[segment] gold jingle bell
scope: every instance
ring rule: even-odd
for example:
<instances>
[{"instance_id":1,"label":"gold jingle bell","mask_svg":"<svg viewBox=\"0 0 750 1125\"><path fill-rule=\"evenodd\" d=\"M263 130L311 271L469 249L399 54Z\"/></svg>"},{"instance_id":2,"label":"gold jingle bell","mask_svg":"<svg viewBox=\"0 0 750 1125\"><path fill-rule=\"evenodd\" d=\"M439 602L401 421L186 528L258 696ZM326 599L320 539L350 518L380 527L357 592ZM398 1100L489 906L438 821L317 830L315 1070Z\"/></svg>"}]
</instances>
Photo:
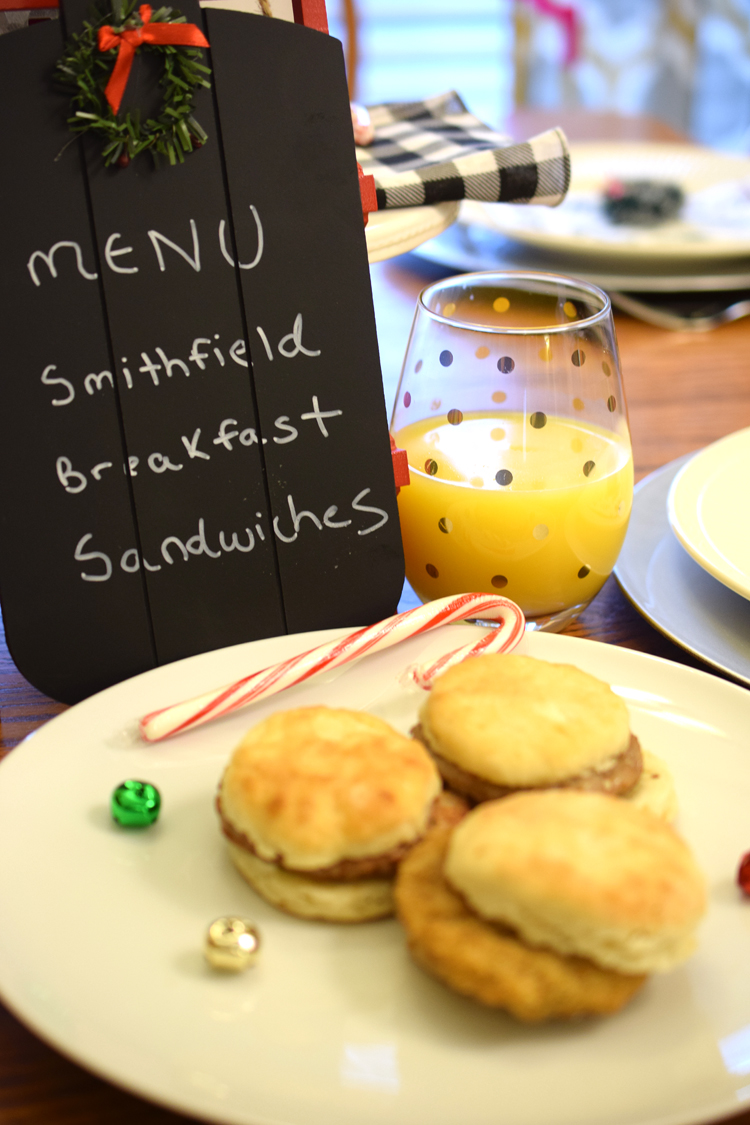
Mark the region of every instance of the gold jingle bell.
<instances>
[{"instance_id":1,"label":"gold jingle bell","mask_svg":"<svg viewBox=\"0 0 750 1125\"><path fill-rule=\"evenodd\" d=\"M207 960L214 968L237 972L244 970L255 963L259 954L261 942L260 935L257 929L251 922L236 916L225 916L217 919L209 925L204 946L204 953Z\"/></svg>"}]
</instances>

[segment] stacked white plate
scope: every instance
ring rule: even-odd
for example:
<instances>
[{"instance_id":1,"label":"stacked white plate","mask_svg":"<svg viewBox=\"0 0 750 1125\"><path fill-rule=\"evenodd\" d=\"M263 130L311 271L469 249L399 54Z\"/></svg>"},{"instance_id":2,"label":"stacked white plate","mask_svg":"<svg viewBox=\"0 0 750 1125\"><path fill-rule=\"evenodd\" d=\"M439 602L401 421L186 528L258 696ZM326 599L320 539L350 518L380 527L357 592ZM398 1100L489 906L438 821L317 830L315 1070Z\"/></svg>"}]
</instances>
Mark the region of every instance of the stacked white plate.
<instances>
[{"instance_id":1,"label":"stacked white plate","mask_svg":"<svg viewBox=\"0 0 750 1125\"><path fill-rule=\"evenodd\" d=\"M744 156L727 154L694 145L621 142L571 143L571 186L565 201L557 208L463 201L458 222L418 248L419 256L461 272L489 269L532 269L574 275L608 290L616 307L662 327L703 330L750 313L750 160ZM651 180L679 185L686 200L678 217L651 228L610 223L603 212L603 191L612 180Z\"/></svg>"},{"instance_id":2,"label":"stacked white plate","mask_svg":"<svg viewBox=\"0 0 750 1125\"><path fill-rule=\"evenodd\" d=\"M668 260L672 263L750 256L750 160L743 156L727 154L699 146L678 144L592 142L571 144L571 186L560 207L521 207L505 204L480 204L486 225L518 241L551 251L590 255L625 262L649 260L653 265ZM612 181L637 181L643 179L680 185L686 201L677 217L653 227L611 224L601 206L604 189ZM479 211L471 210L478 222Z\"/></svg>"},{"instance_id":3,"label":"stacked white plate","mask_svg":"<svg viewBox=\"0 0 750 1125\"><path fill-rule=\"evenodd\" d=\"M630 526L615 572L624 591L649 621L678 644L720 670L750 685L750 497L746 483L750 480L750 429L744 429L720 440L700 452L674 461L643 480L636 488Z\"/></svg>"}]
</instances>

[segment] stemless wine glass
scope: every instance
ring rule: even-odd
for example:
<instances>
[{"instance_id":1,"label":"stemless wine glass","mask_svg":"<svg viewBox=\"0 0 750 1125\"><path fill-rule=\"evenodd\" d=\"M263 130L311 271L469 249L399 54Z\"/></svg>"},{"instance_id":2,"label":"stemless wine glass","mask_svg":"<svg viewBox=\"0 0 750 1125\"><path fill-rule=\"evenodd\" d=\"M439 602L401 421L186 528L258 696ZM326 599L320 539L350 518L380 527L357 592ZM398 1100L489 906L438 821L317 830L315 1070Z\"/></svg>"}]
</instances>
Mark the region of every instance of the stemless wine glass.
<instances>
[{"instance_id":1,"label":"stemless wine glass","mask_svg":"<svg viewBox=\"0 0 750 1125\"><path fill-rule=\"evenodd\" d=\"M626 410L609 297L593 285L560 276L539 273L491 272L452 277L429 286L420 294L390 426L397 444L408 452L411 483L400 490L399 505L408 579L422 601L468 591L500 592L521 605L531 628L558 629L587 605L611 573L624 539L632 503L633 465Z\"/></svg>"}]
</instances>

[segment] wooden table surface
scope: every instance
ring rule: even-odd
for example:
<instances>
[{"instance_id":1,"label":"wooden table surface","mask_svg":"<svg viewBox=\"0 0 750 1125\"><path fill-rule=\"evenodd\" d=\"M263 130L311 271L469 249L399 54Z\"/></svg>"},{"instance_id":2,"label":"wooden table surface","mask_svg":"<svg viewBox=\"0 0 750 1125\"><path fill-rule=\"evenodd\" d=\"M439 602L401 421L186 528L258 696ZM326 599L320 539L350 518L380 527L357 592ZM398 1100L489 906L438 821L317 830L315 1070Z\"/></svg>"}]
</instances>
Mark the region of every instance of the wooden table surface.
<instances>
[{"instance_id":1,"label":"wooden table surface","mask_svg":"<svg viewBox=\"0 0 750 1125\"><path fill-rule=\"evenodd\" d=\"M750 424L750 318L729 324L707 334L669 332L617 314L616 320L638 480L662 464ZM0 1125L124 1125L136 1120L147 1125L164 1125L188 1119L151 1105L96 1078L45 1045L0 1005ZM390 409L419 289L440 274L411 255L371 267L386 395ZM612 578L580 618L566 632L632 648L698 667L703 666L652 628L624 597ZM558 113L520 111L509 122L509 132L522 139L562 120L570 139L682 140L665 126L647 119L624 119L612 114ZM0 639L0 755L9 752L21 739L64 708L30 686L14 667L2 635ZM750 1125L750 1110L735 1119L739 1125Z\"/></svg>"}]
</instances>

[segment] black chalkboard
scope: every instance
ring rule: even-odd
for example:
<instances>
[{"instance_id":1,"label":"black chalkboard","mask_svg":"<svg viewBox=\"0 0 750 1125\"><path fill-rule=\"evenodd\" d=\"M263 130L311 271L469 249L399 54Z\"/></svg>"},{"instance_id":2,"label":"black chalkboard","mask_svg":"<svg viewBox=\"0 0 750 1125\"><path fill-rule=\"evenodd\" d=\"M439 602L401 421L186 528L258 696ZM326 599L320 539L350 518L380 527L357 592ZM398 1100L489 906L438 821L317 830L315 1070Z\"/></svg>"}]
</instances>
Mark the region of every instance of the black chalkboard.
<instances>
[{"instance_id":1,"label":"black chalkboard","mask_svg":"<svg viewBox=\"0 0 750 1125\"><path fill-rule=\"evenodd\" d=\"M251 264L257 254L257 221L262 220L265 253L255 267L240 272L262 429L271 439L266 451L271 504L282 535L278 555L290 632L362 620L375 621L392 612L404 577L390 453L369 278L356 164L352 156L352 130L341 43L306 27L270 19L250 20L238 12L205 9L214 60L214 80L225 150L229 191L241 262ZM250 107L267 105L269 91L279 92L278 112L256 112Z\"/></svg>"},{"instance_id":2,"label":"black chalkboard","mask_svg":"<svg viewBox=\"0 0 750 1125\"><path fill-rule=\"evenodd\" d=\"M109 568L92 554L106 543L110 558L117 560L137 542L116 403L104 376L102 392L87 393L101 372L112 370L99 284L99 266L90 226L83 175L76 144L57 163L54 158L71 137L65 125L66 103L52 92L48 78L62 49L60 25L50 22L0 37L0 127L4 139L0 175L0 396L0 586L7 639L16 664L40 689L61 700L72 700L156 663L143 580L111 564L108 581L100 581Z\"/></svg>"},{"instance_id":3,"label":"black chalkboard","mask_svg":"<svg viewBox=\"0 0 750 1125\"><path fill-rule=\"evenodd\" d=\"M58 25L41 25L0 39L0 105L6 166L0 179L3 325L0 347L0 391L4 422L0 492L0 591L9 645L21 672L47 693L69 702L147 667L217 647L286 631L371 622L395 610L403 578L403 566L341 47L336 41L307 27L231 12L211 11L207 20L215 89L199 96L196 115L212 139L181 166L156 168L143 156L126 168L104 169L98 146L87 138L65 149L67 102L52 90L50 75L63 46ZM124 103L147 104L154 96L154 68L137 55ZM64 29L75 31L87 12L85 0L71 0L63 6ZM190 22L203 21L195 0L180 6Z\"/></svg>"}]
</instances>

